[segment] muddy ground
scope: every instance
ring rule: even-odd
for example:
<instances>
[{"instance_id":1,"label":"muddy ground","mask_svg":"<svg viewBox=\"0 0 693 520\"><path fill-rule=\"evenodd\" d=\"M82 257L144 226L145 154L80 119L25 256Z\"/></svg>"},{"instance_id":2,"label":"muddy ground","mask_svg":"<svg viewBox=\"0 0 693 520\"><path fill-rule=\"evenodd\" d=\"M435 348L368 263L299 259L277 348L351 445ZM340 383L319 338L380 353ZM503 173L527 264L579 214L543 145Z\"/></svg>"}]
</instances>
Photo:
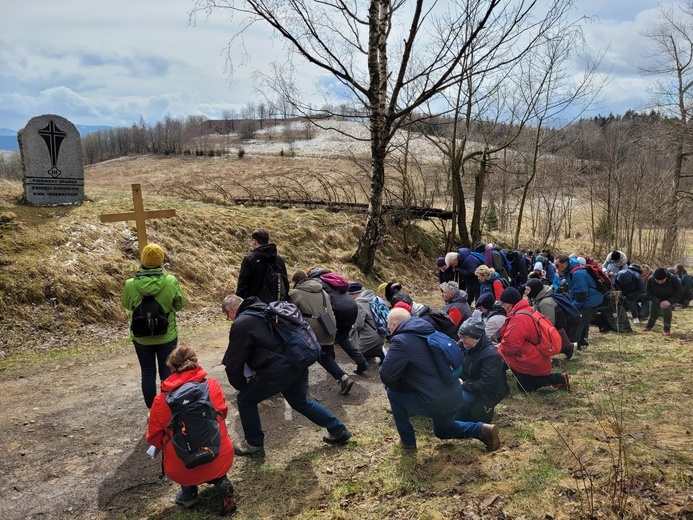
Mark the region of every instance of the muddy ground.
<instances>
[{"instance_id":1,"label":"muddy ground","mask_svg":"<svg viewBox=\"0 0 693 520\"><path fill-rule=\"evenodd\" d=\"M148 446L144 438L148 413L141 396L139 366L133 349L122 354L64 362L18 376L0 375L0 429L3 433L0 448L0 519L101 519L118 517L126 512L144 517L158 499L162 508L175 507L173 500L177 487L166 478L160 479L160 457L153 461L145 453ZM311 397L321 402L347 424L358 421L359 404L369 397L386 400L376 371L366 377L353 376L357 381L349 396L339 396L335 381L316 364L311 370ZM260 405L264 428L267 432L268 458L273 451L290 442L299 449L302 443L322 447L323 431L285 406L282 398L275 398ZM227 381L220 361L226 348L228 326L220 324L212 330L188 339L198 352L201 364L210 374L221 382L230 404L227 422L232 439L239 439L240 425L235 408L234 392ZM337 348L339 364L347 371L353 370L353 363ZM231 471L231 477L246 462L238 459Z\"/></svg>"}]
</instances>

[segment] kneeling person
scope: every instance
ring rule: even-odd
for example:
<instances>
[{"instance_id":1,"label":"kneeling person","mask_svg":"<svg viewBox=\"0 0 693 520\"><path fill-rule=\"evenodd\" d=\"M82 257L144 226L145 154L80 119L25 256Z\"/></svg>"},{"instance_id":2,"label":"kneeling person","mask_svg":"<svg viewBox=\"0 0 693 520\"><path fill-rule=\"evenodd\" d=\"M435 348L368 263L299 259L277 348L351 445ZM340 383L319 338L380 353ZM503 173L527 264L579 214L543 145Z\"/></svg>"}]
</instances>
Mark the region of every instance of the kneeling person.
<instances>
[{"instance_id":1,"label":"kneeling person","mask_svg":"<svg viewBox=\"0 0 693 520\"><path fill-rule=\"evenodd\" d=\"M400 438L397 445L406 450L416 450L416 441L414 429L409 420L410 415L422 415L432 418L434 435L440 439L462 438L475 438L483 441L489 451L497 450L500 446L497 426L480 422L464 422L455 420L456 415L462 404L462 390L459 379L447 384L442 381L424 336L432 334L435 330L432 325L420 318L412 318L406 309L395 308L390 311L387 324L391 334L390 348L380 369L381 380L386 385L388 398L390 402L395 423Z\"/></svg>"}]
</instances>

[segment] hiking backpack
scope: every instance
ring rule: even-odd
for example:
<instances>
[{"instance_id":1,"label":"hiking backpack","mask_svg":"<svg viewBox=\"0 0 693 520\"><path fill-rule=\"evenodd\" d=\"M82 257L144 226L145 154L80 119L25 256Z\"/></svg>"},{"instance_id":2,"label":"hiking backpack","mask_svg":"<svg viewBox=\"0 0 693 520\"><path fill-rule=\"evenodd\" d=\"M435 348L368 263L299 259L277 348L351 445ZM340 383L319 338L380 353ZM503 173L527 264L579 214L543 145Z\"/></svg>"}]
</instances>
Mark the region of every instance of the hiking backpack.
<instances>
[{"instance_id":1,"label":"hiking backpack","mask_svg":"<svg viewBox=\"0 0 693 520\"><path fill-rule=\"evenodd\" d=\"M389 330L387 326L387 320L389 313L389 308L385 302L381 298L377 296L370 300L369 305L375 324L375 330L381 335L387 337L389 334Z\"/></svg>"},{"instance_id":2,"label":"hiking backpack","mask_svg":"<svg viewBox=\"0 0 693 520\"><path fill-rule=\"evenodd\" d=\"M533 343L541 354L547 357L551 357L560 353L562 348L562 337L556 328L547 317L537 311L518 310L516 314L525 314L530 316L533 320L536 326L538 337L537 342Z\"/></svg>"},{"instance_id":3,"label":"hiking backpack","mask_svg":"<svg viewBox=\"0 0 693 520\"><path fill-rule=\"evenodd\" d=\"M565 316L568 323L574 324L580 321L581 317L581 313L572 303L570 299L563 294L559 293L552 293L551 296L559 307L564 311Z\"/></svg>"},{"instance_id":4,"label":"hiking backpack","mask_svg":"<svg viewBox=\"0 0 693 520\"><path fill-rule=\"evenodd\" d=\"M342 294L347 292L349 284L348 280L338 274L332 272L328 272L320 275L321 280L333 287L335 291Z\"/></svg>"},{"instance_id":5,"label":"hiking backpack","mask_svg":"<svg viewBox=\"0 0 693 520\"><path fill-rule=\"evenodd\" d=\"M165 400L172 414L168 427L173 433L170 439L177 455L189 470L212 461L219 455L221 444L221 434L217 417L218 413L211 402L207 383L204 379L202 382L187 382L168 394Z\"/></svg>"},{"instance_id":6,"label":"hiking backpack","mask_svg":"<svg viewBox=\"0 0 693 520\"><path fill-rule=\"evenodd\" d=\"M266 264L265 278L262 286L257 296L264 303L268 303L275 301L284 301L288 300L288 290L289 284L288 279L280 267L276 262Z\"/></svg>"},{"instance_id":7,"label":"hiking backpack","mask_svg":"<svg viewBox=\"0 0 693 520\"><path fill-rule=\"evenodd\" d=\"M430 322L436 330L442 333L452 340L456 342L458 337L457 328L448 314L439 309L432 309L426 306L425 306L424 310L419 313L419 317L425 317L426 316L430 318Z\"/></svg>"},{"instance_id":8,"label":"hiking backpack","mask_svg":"<svg viewBox=\"0 0 693 520\"><path fill-rule=\"evenodd\" d=\"M612 283L608 275L598 268L589 264L582 266L577 266L571 269L571 274L580 269L585 269L595 282L597 290L601 293L605 294L612 290Z\"/></svg>"},{"instance_id":9,"label":"hiking backpack","mask_svg":"<svg viewBox=\"0 0 693 520\"><path fill-rule=\"evenodd\" d=\"M249 310L242 312L266 319L273 331L279 335L283 342L285 358L293 365L300 368L307 368L320 359L321 348L313 331L309 325L304 319L296 304L284 301L270 303L264 312Z\"/></svg>"},{"instance_id":10,"label":"hiking backpack","mask_svg":"<svg viewBox=\"0 0 693 520\"><path fill-rule=\"evenodd\" d=\"M130 328L134 338L151 337L166 334L169 324L168 315L152 295L143 295L141 303L134 308Z\"/></svg>"},{"instance_id":11,"label":"hiking backpack","mask_svg":"<svg viewBox=\"0 0 693 520\"><path fill-rule=\"evenodd\" d=\"M462 364L463 356L459 345L445 334L435 330L431 335L415 334L418 336L426 339L430 351L442 382L447 383L451 383L458 379L462 372Z\"/></svg>"}]
</instances>

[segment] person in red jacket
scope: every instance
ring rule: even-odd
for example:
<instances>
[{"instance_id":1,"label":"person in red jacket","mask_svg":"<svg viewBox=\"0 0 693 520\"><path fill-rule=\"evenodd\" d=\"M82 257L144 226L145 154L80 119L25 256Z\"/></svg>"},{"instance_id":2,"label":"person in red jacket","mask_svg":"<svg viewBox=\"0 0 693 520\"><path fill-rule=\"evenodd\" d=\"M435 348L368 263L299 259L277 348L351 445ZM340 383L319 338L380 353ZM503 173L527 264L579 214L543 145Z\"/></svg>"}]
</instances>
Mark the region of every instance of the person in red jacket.
<instances>
[{"instance_id":1,"label":"person in red jacket","mask_svg":"<svg viewBox=\"0 0 693 520\"><path fill-rule=\"evenodd\" d=\"M526 314L520 310L531 313L532 309L528 301L524 299L515 288L509 287L502 291L500 298L501 303L507 314L507 318L501 330L502 338L498 346L498 351L505 362L510 368L517 382L518 389L531 392L545 386L551 386L568 391L570 387L567 373L551 373L552 366L551 358L543 355L537 348L538 340L538 329L531 314Z\"/></svg>"},{"instance_id":2,"label":"person in red jacket","mask_svg":"<svg viewBox=\"0 0 693 520\"><path fill-rule=\"evenodd\" d=\"M197 504L198 486L203 483L215 484L220 501L220 511L221 516L233 513L236 509L233 486L226 475L232 466L234 457L234 449L226 427L225 421L228 411L226 400L220 385L214 378L207 378L207 373L198 364L196 352L189 345L181 344L168 356L167 364L173 373L161 383L161 393L157 395L151 408L146 438L148 442L158 450L163 450L163 471L172 480L182 486L175 498L176 503L187 508ZM208 385L210 400L216 411L220 430L221 442L219 454L214 460L191 469L186 468L183 462L177 455L171 440L173 433L169 426L172 416L171 410L166 401L167 394L188 382L204 382Z\"/></svg>"}]
</instances>

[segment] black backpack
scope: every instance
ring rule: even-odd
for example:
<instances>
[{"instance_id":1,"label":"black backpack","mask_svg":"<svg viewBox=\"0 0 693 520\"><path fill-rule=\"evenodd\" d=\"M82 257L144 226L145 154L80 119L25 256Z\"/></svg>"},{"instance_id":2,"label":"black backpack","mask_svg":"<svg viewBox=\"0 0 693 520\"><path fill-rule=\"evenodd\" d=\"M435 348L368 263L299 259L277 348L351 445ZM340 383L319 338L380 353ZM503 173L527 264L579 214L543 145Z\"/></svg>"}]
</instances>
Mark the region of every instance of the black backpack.
<instances>
[{"instance_id":1,"label":"black backpack","mask_svg":"<svg viewBox=\"0 0 693 520\"><path fill-rule=\"evenodd\" d=\"M279 266L274 262L272 263L266 263L265 277L261 288L257 297L263 302L268 304L274 301L288 301L288 290L289 284L288 279Z\"/></svg>"},{"instance_id":2,"label":"black backpack","mask_svg":"<svg viewBox=\"0 0 693 520\"><path fill-rule=\"evenodd\" d=\"M436 330L446 335L455 342L457 342L459 336L458 335L457 328L448 314L439 309L433 309L424 305L424 309L417 315L432 324Z\"/></svg>"},{"instance_id":3,"label":"black backpack","mask_svg":"<svg viewBox=\"0 0 693 520\"><path fill-rule=\"evenodd\" d=\"M160 304L155 300L154 296L144 294L141 303L133 309L133 314L130 328L134 337L137 338L157 336L165 334L168 330L169 323L168 316L164 311Z\"/></svg>"},{"instance_id":4,"label":"black backpack","mask_svg":"<svg viewBox=\"0 0 693 520\"><path fill-rule=\"evenodd\" d=\"M218 413L211 402L207 383L204 379L202 382L187 382L167 395L166 402L171 410L172 416L168 427L173 433L171 438L176 454L188 469L194 468L212 461L219 455L221 444L221 434L217 417Z\"/></svg>"}]
</instances>

